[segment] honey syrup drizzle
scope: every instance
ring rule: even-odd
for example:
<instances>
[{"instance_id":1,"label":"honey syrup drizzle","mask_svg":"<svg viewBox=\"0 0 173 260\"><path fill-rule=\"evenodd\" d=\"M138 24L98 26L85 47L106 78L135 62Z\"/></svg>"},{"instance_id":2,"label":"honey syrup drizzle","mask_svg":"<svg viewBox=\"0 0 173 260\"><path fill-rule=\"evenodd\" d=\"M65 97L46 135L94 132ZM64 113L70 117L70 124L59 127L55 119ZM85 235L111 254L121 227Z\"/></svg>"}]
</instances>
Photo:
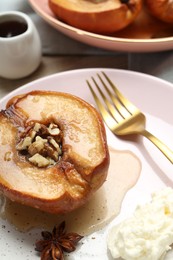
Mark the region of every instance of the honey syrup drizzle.
<instances>
[{"instance_id":1,"label":"honey syrup drizzle","mask_svg":"<svg viewBox=\"0 0 173 260\"><path fill-rule=\"evenodd\" d=\"M135 185L140 175L141 168L141 164L138 158L132 153L128 151L118 151L110 147L109 146L110 156L110 166L107 179L103 186L98 190L89 202L82 207L70 213L61 215L54 215L26 206L11 201L1 195L0 198L0 217L8 221L20 231L26 232L34 228L42 228L50 231L55 225L57 225L65 219L68 230L76 232L82 235L88 235L103 228L115 218L119 213L121 209L121 205L124 198L129 189Z\"/></svg>"}]
</instances>

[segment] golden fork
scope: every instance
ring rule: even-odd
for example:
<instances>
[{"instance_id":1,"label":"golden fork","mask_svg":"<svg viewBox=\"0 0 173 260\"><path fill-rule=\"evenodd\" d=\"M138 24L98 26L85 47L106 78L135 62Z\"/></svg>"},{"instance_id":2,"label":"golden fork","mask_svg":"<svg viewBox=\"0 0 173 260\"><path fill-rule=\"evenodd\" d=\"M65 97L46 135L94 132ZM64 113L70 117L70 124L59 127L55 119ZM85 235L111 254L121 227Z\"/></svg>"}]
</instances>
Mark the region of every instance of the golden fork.
<instances>
[{"instance_id":1,"label":"golden fork","mask_svg":"<svg viewBox=\"0 0 173 260\"><path fill-rule=\"evenodd\" d=\"M94 85L98 91L104 102L106 106L106 108L98 97L96 93L93 89L89 81L87 79L87 83L93 96L95 101L102 116L105 122L109 128L114 134L119 135L139 134L144 136L150 140L167 158L173 164L173 152L161 141L145 129L145 123L146 119L144 114L137 108L126 98L123 96L106 74L102 71L102 76L98 74L97 75L99 79L99 83L101 83L105 90L106 94L102 91L95 79L92 76L92 81Z\"/></svg>"}]
</instances>

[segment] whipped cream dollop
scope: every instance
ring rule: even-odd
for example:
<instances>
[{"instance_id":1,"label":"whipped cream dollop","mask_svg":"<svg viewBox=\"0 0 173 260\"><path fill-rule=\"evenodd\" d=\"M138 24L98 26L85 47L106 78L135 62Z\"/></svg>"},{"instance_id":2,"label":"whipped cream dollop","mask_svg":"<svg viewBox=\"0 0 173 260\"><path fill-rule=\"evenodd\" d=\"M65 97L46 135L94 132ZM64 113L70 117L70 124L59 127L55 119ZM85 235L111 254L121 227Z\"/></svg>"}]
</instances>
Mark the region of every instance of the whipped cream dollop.
<instances>
[{"instance_id":1,"label":"whipped cream dollop","mask_svg":"<svg viewBox=\"0 0 173 260\"><path fill-rule=\"evenodd\" d=\"M120 257L127 260L154 260L163 259L167 251L171 249L171 245L173 242L173 188L167 187L163 189L152 194L152 198L151 202L138 206L131 217L123 221L119 224L113 227L108 234L107 244L113 258L115 259Z\"/></svg>"}]
</instances>

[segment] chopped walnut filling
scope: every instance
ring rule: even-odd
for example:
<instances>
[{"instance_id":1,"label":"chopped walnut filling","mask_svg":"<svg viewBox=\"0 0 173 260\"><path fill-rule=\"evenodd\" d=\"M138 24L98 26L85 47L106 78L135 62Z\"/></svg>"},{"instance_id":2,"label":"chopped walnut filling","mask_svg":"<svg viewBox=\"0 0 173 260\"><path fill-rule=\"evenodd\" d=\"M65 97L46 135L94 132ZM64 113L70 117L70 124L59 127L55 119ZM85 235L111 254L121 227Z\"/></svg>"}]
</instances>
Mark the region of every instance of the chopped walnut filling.
<instances>
[{"instance_id":1,"label":"chopped walnut filling","mask_svg":"<svg viewBox=\"0 0 173 260\"><path fill-rule=\"evenodd\" d=\"M29 161L38 167L46 167L52 165L53 165L58 162L62 154L62 136L60 128L56 124L52 123L51 123L47 126L43 124L41 124L37 122L33 126L25 135L16 146L17 150L22 154L25 154Z\"/></svg>"}]
</instances>

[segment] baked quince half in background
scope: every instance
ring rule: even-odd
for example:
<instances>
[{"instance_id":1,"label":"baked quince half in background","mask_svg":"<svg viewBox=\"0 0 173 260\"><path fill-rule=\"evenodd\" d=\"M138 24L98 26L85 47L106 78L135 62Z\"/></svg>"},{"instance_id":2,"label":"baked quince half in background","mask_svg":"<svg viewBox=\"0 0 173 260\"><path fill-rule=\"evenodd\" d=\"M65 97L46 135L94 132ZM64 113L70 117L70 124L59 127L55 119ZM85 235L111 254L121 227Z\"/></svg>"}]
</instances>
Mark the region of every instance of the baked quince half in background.
<instances>
[{"instance_id":1,"label":"baked quince half in background","mask_svg":"<svg viewBox=\"0 0 173 260\"><path fill-rule=\"evenodd\" d=\"M171 0L145 0L145 2L146 6L151 14L160 20L164 22L170 23L173 24L173 1Z\"/></svg>"},{"instance_id":2,"label":"baked quince half in background","mask_svg":"<svg viewBox=\"0 0 173 260\"><path fill-rule=\"evenodd\" d=\"M142 0L49 0L49 6L53 13L57 16L59 20L61 20L66 23L77 28L92 32L97 33L109 34L124 28L134 21L141 9L142 5Z\"/></svg>"},{"instance_id":3,"label":"baked quince half in background","mask_svg":"<svg viewBox=\"0 0 173 260\"><path fill-rule=\"evenodd\" d=\"M89 104L78 97L68 94L58 92L38 91L28 93L14 97L9 101L5 110L0 111L0 191L10 199L20 203L34 207L52 213L64 213L69 212L85 204L92 195L104 182L106 178L109 165L109 155L104 125L98 112Z\"/></svg>"}]
</instances>

